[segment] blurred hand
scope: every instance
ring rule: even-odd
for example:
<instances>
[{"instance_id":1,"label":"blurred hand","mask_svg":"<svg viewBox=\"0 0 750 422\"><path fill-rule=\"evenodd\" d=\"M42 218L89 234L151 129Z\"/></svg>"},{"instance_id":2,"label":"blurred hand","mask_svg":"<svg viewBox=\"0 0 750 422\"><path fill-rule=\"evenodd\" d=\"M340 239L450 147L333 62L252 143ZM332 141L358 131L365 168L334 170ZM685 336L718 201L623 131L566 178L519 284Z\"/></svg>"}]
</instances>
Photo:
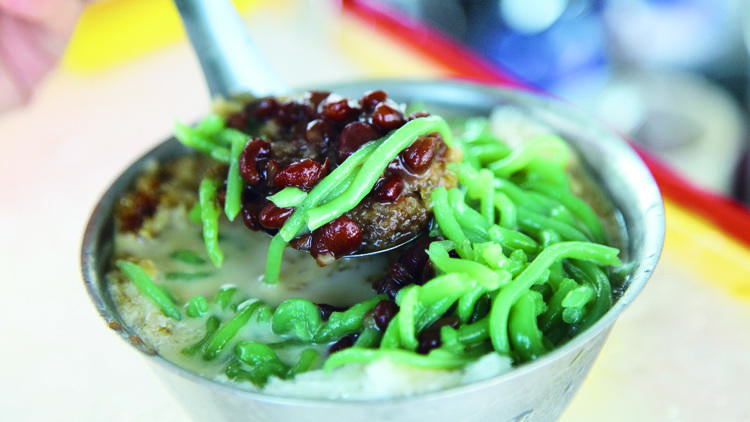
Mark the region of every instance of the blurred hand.
<instances>
[{"instance_id":1,"label":"blurred hand","mask_svg":"<svg viewBox=\"0 0 750 422\"><path fill-rule=\"evenodd\" d=\"M24 103L30 99L35 87L54 66L62 54L78 17L83 8L85 0L0 0L0 112Z\"/></svg>"}]
</instances>

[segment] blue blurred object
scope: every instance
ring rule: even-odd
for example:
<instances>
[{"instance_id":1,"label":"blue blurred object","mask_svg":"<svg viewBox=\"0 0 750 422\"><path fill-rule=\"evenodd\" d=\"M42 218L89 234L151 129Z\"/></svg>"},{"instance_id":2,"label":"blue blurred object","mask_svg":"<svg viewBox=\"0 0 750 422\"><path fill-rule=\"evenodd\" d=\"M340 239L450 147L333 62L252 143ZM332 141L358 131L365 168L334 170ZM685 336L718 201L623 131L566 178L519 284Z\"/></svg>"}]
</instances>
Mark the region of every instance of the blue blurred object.
<instances>
[{"instance_id":1,"label":"blue blurred object","mask_svg":"<svg viewBox=\"0 0 750 422\"><path fill-rule=\"evenodd\" d=\"M420 18L445 31L524 81L559 94L572 92L568 84L578 85L584 80L595 85L607 77L609 67L614 65L678 67L707 74L727 85L734 91L744 90L744 73L746 58L742 48L740 16L742 8L749 0L439 0L382 0L403 13Z\"/></svg>"},{"instance_id":2,"label":"blue blurred object","mask_svg":"<svg viewBox=\"0 0 750 422\"><path fill-rule=\"evenodd\" d=\"M583 73L598 73L606 71L608 61L607 57L602 16L603 2L599 0L496 0L467 2L467 27L465 42L488 58L530 84L549 90L566 77Z\"/></svg>"}]
</instances>

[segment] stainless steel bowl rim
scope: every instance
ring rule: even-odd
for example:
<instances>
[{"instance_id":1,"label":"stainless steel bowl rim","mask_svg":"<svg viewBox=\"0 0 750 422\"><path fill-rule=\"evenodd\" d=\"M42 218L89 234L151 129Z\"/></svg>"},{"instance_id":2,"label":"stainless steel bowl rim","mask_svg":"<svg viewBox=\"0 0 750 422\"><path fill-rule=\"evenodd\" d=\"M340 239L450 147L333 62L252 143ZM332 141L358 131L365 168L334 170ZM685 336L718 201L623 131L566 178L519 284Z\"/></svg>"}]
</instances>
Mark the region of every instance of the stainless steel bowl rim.
<instances>
[{"instance_id":1,"label":"stainless steel bowl rim","mask_svg":"<svg viewBox=\"0 0 750 422\"><path fill-rule=\"evenodd\" d=\"M242 389L223 382L195 374L158 355L139 348L148 358L195 382L210 383L211 387L253 400L286 405L304 404L308 406L327 407L350 406L424 400L438 400L490 387L494 384L507 382L548 365L570 350L583 345L613 324L615 320L643 289L661 254L665 229L664 210L660 193L646 166L623 139L592 117L570 105L551 98L514 89L463 81L444 80L383 79L341 83L323 86L301 88L296 92L304 92L310 89L326 89L334 92L346 89L360 88L364 91L376 87L390 92L389 87L405 87L425 89L445 89L458 92L480 91L497 97L510 98L515 97L560 116L586 126L600 139L620 145L618 153L624 154L620 159L626 160L632 171L638 172L651 182L639 187L638 194L643 196L650 205L645 211L646 236L644 243L651 246L646 255L636 263L629 277L629 283L623 294L610 310L593 325L553 351L535 360L513 368L507 372L484 380L443 390L410 396L368 400L354 400L283 397ZM104 208L111 207L119 193L114 191L115 185L127 174L126 170L113 182L97 204L87 224L82 243L81 264L84 283L91 298L99 313L108 323L119 320L105 302L97 285L95 245L110 215L104 212ZM142 156L128 168L132 169L170 142L171 137ZM118 332L123 339L133 346L128 337L137 334L124 325Z\"/></svg>"}]
</instances>

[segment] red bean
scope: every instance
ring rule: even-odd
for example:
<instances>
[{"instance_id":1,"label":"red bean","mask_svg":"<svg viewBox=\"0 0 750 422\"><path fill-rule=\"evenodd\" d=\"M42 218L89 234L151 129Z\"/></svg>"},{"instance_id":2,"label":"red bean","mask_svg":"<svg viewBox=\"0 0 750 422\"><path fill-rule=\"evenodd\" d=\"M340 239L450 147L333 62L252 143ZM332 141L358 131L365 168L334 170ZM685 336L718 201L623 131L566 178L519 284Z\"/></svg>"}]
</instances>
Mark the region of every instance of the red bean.
<instances>
[{"instance_id":1,"label":"red bean","mask_svg":"<svg viewBox=\"0 0 750 422\"><path fill-rule=\"evenodd\" d=\"M401 286L405 286L414 283L414 274L409 271L404 265L399 262L395 262L389 266L388 270L387 277L391 279L396 283Z\"/></svg>"},{"instance_id":2,"label":"red bean","mask_svg":"<svg viewBox=\"0 0 750 422\"><path fill-rule=\"evenodd\" d=\"M402 171L403 171L403 165L402 165L400 157L396 157L396 158L390 161L387 166L387 170L389 170L393 173L398 173Z\"/></svg>"},{"instance_id":3,"label":"red bean","mask_svg":"<svg viewBox=\"0 0 750 422\"><path fill-rule=\"evenodd\" d=\"M427 282L434 278L436 274L435 271L434 265L431 260L427 260L422 269L420 276L416 280L416 284L423 285Z\"/></svg>"},{"instance_id":4,"label":"red bean","mask_svg":"<svg viewBox=\"0 0 750 422\"><path fill-rule=\"evenodd\" d=\"M327 321L330 317L333 312L341 312L346 310L346 308L339 307L327 304L316 304L319 310L323 321Z\"/></svg>"},{"instance_id":5,"label":"red bean","mask_svg":"<svg viewBox=\"0 0 750 422\"><path fill-rule=\"evenodd\" d=\"M384 102L379 104L376 106L372 115L372 120L373 124L385 132L397 129L407 122L400 110L396 107L395 103Z\"/></svg>"},{"instance_id":6,"label":"red bean","mask_svg":"<svg viewBox=\"0 0 750 422\"><path fill-rule=\"evenodd\" d=\"M426 354L433 349L440 347L441 341L440 331L443 326L450 326L454 328L458 327L459 321L458 316L450 316L448 317L444 317L439 319L421 333L418 338L419 344L417 349L417 353Z\"/></svg>"},{"instance_id":7,"label":"red bean","mask_svg":"<svg viewBox=\"0 0 750 422\"><path fill-rule=\"evenodd\" d=\"M351 334L342 338L332 345L330 346L329 351L329 355L342 350L349 348L353 346L358 335L356 334Z\"/></svg>"},{"instance_id":8,"label":"red bean","mask_svg":"<svg viewBox=\"0 0 750 422\"><path fill-rule=\"evenodd\" d=\"M314 231L312 236L311 255L315 258L319 265L329 263L331 257L336 259L354 252L360 248L362 241L362 234L361 230L354 221L345 216L341 216Z\"/></svg>"},{"instance_id":9,"label":"red bean","mask_svg":"<svg viewBox=\"0 0 750 422\"><path fill-rule=\"evenodd\" d=\"M264 227L268 229L278 229L282 227L294 210L293 208L278 208L272 201L268 201L261 210L259 214L259 223Z\"/></svg>"},{"instance_id":10,"label":"red bean","mask_svg":"<svg viewBox=\"0 0 750 422\"><path fill-rule=\"evenodd\" d=\"M292 101L284 103L279 107L278 116L277 116L279 123L285 126L290 126L298 121L300 116L300 105Z\"/></svg>"},{"instance_id":11,"label":"red bean","mask_svg":"<svg viewBox=\"0 0 750 422\"><path fill-rule=\"evenodd\" d=\"M424 284L423 278L431 275L425 273L431 271L427 268L430 263L426 250L431 242L438 238L421 237L405 251L397 261L389 266L387 275L382 279L373 284L373 289L380 294L387 294L391 299L395 298L398 291L404 286L415 283Z\"/></svg>"},{"instance_id":12,"label":"red bean","mask_svg":"<svg viewBox=\"0 0 750 422\"><path fill-rule=\"evenodd\" d=\"M376 201L381 203L394 202L399 196L402 192L404 188L404 183L402 178L398 175L394 175L389 178L380 186L376 192L375 197Z\"/></svg>"},{"instance_id":13,"label":"red bean","mask_svg":"<svg viewBox=\"0 0 750 422\"><path fill-rule=\"evenodd\" d=\"M247 143L242 152L239 159L239 168L242 178L251 186L257 185L262 179L259 169L259 165L265 164L271 154L271 145L267 142L259 138L255 138Z\"/></svg>"},{"instance_id":14,"label":"red bean","mask_svg":"<svg viewBox=\"0 0 750 422\"><path fill-rule=\"evenodd\" d=\"M314 107L310 104L302 103L299 108L299 112L300 120L306 124L308 122L313 119L317 117L316 107Z\"/></svg>"},{"instance_id":15,"label":"red bean","mask_svg":"<svg viewBox=\"0 0 750 422\"><path fill-rule=\"evenodd\" d=\"M292 248L299 250L309 251L311 247L312 241L312 236L309 232L305 234L301 235L296 238L292 239L289 243Z\"/></svg>"},{"instance_id":16,"label":"red bean","mask_svg":"<svg viewBox=\"0 0 750 422\"><path fill-rule=\"evenodd\" d=\"M423 271L427 263L430 262L427 250L432 242L439 239L435 237L422 237L417 240L399 257L398 262L411 274L418 275Z\"/></svg>"},{"instance_id":17,"label":"red bean","mask_svg":"<svg viewBox=\"0 0 750 422\"><path fill-rule=\"evenodd\" d=\"M352 154L358 150L361 146L370 141L381 137L380 131L374 126L365 122L352 122L345 126L340 135L337 153L337 159L340 164L342 162Z\"/></svg>"},{"instance_id":18,"label":"red bean","mask_svg":"<svg viewBox=\"0 0 750 422\"><path fill-rule=\"evenodd\" d=\"M356 104L346 99L341 99L338 97L330 96L320 104L321 114L324 118L340 125L343 125L356 119L360 115L361 111Z\"/></svg>"},{"instance_id":19,"label":"red bean","mask_svg":"<svg viewBox=\"0 0 750 422\"><path fill-rule=\"evenodd\" d=\"M383 102L387 100L387 95L384 91L380 90L375 90L373 91L369 91L365 93L361 100L361 104L366 111L372 111L378 104Z\"/></svg>"},{"instance_id":20,"label":"red bean","mask_svg":"<svg viewBox=\"0 0 750 422\"><path fill-rule=\"evenodd\" d=\"M384 277L373 284L373 289L379 294L385 294L389 296L391 300L394 300L396 295L402 286L401 286L396 283L389 277Z\"/></svg>"},{"instance_id":21,"label":"red bean","mask_svg":"<svg viewBox=\"0 0 750 422\"><path fill-rule=\"evenodd\" d=\"M276 99L272 98L266 98L259 101L254 107L253 114L256 119L260 121L265 121L275 117L279 110L279 105Z\"/></svg>"},{"instance_id":22,"label":"red bean","mask_svg":"<svg viewBox=\"0 0 750 422\"><path fill-rule=\"evenodd\" d=\"M276 176L281 170L281 163L274 159L270 159L265 166L265 171L264 176L265 180L269 181L274 181Z\"/></svg>"},{"instance_id":23,"label":"red bean","mask_svg":"<svg viewBox=\"0 0 750 422\"><path fill-rule=\"evenodd\" d=\"M321 119L316 119L309 122L306 127L305 137L308 143L315 145L322 149L327 147L334 138L336 134L334 127L328 121Z\"/></svg>"},{"instance_id":24,"label":"red bean","mask_svg":"<svg viewBox=\"0 0 750 422\"><path fill-rule=\"evenodd\" d=\"M247 202L243 202L241 210L242 214L243 221L246 227L251 230L256 231L261 230L262 226L260 225L259 218L259 209L260 207L258 201L249 201Z\"/></svg>"},{"instance_id":25,"label":"red bean","mask_svg":"<svg viewBox=\"0 0 750 422\"><path fill-rule=\"evenodd\" d=\"M277 189L282 189L285 187L296 187L306 191L309 191L316 185L323 175L323 165L315 160L305 159L291 164L276 174L274 178L274 184Z\"/></svg>"},{"instance_id":26,"label":"red bean","mask_svg":"<svg viewBox=\"0 0 750 422\"><path fill-rule=\"evenodd\" d=\"M393 318L399 311L399 307L393 302L389 300L381 300L375 307L373 311L373 318L377 327L382 331L386 330L390 322Z\"/></svg>"},{"instance_id":27,"label":"red bean","mask_svg":"<svg viewBox=\"0 0 750 422\"><path fill-rule=\"evenodd\" d=\"M436 153L436 148L438 140L437 136L431 133L430 135L422 136L418 138L407 148L401 153L402 161L407 169L413 173L418 174L422 174L429 168Z\"/></svg>"}]
</instances>

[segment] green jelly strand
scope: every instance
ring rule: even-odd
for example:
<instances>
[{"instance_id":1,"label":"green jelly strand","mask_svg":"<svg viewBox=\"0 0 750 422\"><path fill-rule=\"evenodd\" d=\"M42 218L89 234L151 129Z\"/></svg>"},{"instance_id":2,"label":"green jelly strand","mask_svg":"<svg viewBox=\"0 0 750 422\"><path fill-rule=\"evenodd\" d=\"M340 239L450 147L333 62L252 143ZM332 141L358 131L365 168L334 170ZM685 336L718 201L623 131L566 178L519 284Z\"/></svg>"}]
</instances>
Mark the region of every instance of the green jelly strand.
<instances>
[{"instance_id":1,"label":"green jelly strand","mask_svg":"<svg viewBox=\"0 0 750 422\"><path fill-rule=\"evenodd\" d=\"M199 201L201 208L201 219L203 227L203 235L205 244L209 257L216 267L221 267L224 256L221 250L218 242L220 210L216 202L217 190L221 182L215 178L207 177L202 180L199 187Z\"/></svg>"},{"instance_id":2,"label":"green jelly strand","mask_svg":"<svg viewBox=\"0 0 750 422\"><path fill-rule=\"evenodd\" d=\"M448 201L448 191L441 186L434 189L431 194L431 198L433 202L433 212L438 225L445 237L452 241L458 246L463 245L467 238L456 219Z\"/></svg>"},{"instance_id":3,"label":"green jelly strand","mask_svg":"<svg viewBox=\"0 0 750 422\"><path fill-rule=\"evenodd\" d=\"M218 329L220 325L220 319L215 316L211 316L206 319L205 328L205 333L201 340L196 343L186 347L181 350L181 353L188 356L192 356L202 349L204 345L210 340Z\"/></svg>"},{"instance_id":4,"label":"green jelly strand","mask_svg":"<svg viewBox=\"0 0 750 422\"><path fill-rule=\"evenodd\" d=\"M438 319L462 296L476 286L476 282L464 274L451 273L434 278L422 286L412 285L402 289L397 296L397 301L401 309L393 319L398 319L400 343L409 350L416 350L418 345L417 334Z\"/></svg>"},{"instance_id":5,"label":"green jelly strand","mask_svg":"<svg viewBox=\"0 0 750 422\"><path fill-rule=\"evenodd\" d=\"M188 212L188 218L191 223L201 223L201 212L200 205L197 201L190 209Z\"/></svg>"},{"instance_id":6,"label":"green jelly strand","mask_svg":"<svg viewBox=\"0 0 750 422\"><path fill-rule=\"evenodd\" d=\"M366 348L377 348L380 341L382 337L382 332L376 328L370 328L368 327L363 330L358 337L353 347Z\"/></svg>"},{"instance_id":7,"label":"green jelly strand","mask_svg":"<svg viewBox=\"0 0 750 422\"><path fill-rule=\"evenodd\" d=\"M459 341L465 344L478 344L486 340L490 336L489 325L489 316L487 316L474 323L460 325L457 331Z\"/></svg>"},{"instance_id":8,"label":"green jelly strand","mask_svg":"<svg viewBox=\"0 0 750 422\"><path fill-rule=\"evenodd\" d=\"M595 241L602 244L606 242L606 238L604 230L600 220L589 204L574 195L568 191L561 190L556 187L541 183L534 183L529 188L553 198L562 204L582 222Z\"/></svg>"},{"instance_id":9,"label":"green jelly strand","mask_svg":"<svg viewBox=\"0 0 750 422\"><path fill-rule=\"evenodd\" d=\"M465 233L471 231L479 234L478 238L474 239L468 238L475 243L481 242L487 240L487 231L491 224L483 217L481 213L472 208L466 204L464 194L460 189L455 188L448 191L448 201L453 207L454 217Z\"/></svg>"},{"instance_id":10,"label":"green jelly strand","mask_svg":"<svg viewBox=\"0 0 750 422\"><path fill-rule=\"evenodd\" d=\"M214 299L214 303L216 303L222 310L226 310L231 303L232 299L237 291L237 288L233 286L223 286L217 293Z\"/></svg>"},{"instance_id":11,"label":"green jelly strand","mask_svg":"<svg viewBox=\"0 0 750 422\"><path fill-rule=\"evenodd\" d=\"M209 308L208 302L206 300L203 296L198 295L191 298L188 302L186 309L186 313L189 317L194 318L198 318L204 316L208 312Z\"/></svg>"},{"instance_id":12,"label":"green jelly strand","mask_svg":"<svg viewBox=\"0 0 750 422\"><path fill-rule=\"evenodd\" d=\"M192 265L201 265L206 263L205 259L196 253L190 250L184 249L179 249L174 251L170 254L170 258L180 262Z\"/></svg>"},{"instance_id":13,"label":"green jelly strand","mask_svg":"<svg viewBox=\"0 0 750 422\"><path fill-rule=\"evenodd\" d=\"M518 223L520 228L526 231L539 234L544 230L551 230L557 232L563 240L574 241L589 241L588 237L582 232L576 228L568 224L520 207L518 215Z\"/></svg>"},{"instance_id":14,"label":"green jelly strand","mask_svg":"<svg viewBox=\"0 0 750 422\"><path fill-rule=\"evenodd\" d=\"M467 147L467 144L472 144L477 145L481 144L502 145L492 132L488 127L488 119L481 117L473 117L475 118L470 118L465 121L463 131L458 139L458 140L463 147Z\"/></svg>"},{"instance_id":15,"label":"green jelly strand","mask_svg":"<svg viewBox=\"0 0 750 422\"><path fill-rule=\"evenodd\" d=\"M213 275L213 272L206 271L188 272L178 271L176 272L167 272L165 275L165 279L171 281L188 281L201 280Z\"/></svg>"},{"instance_id":16,"label":"green jelly strand","mask_svg":"<svg viewBox=\"0 0 750 422\"><path fill-rule=\"evenodd\" d=\"M254 300L247 303L238 310L237 314L218 330L211 340L206 345L203 350L203 360L211 360L217 357L224 349L227 345L249 321L252 315L260 306L261 302Z\"/></svg>"},{"instance_id":17,"label":"green jelly strand","mask_svg":"<svg viewBox=\"0 0 750 422\"><path fill-rule=\"evenodd\" d=\"M561 259L570 258L589 260L605 265L620 266L620 261L617 257L619 251L614 248L587 242L562 242L552 245L544 250L527 266L525 270L507 286L501 290L495 299L490 312L490 327L493 346L498 353L509 355L510 351L507 326L511 307L525 291L529 289L548 269L553 263Z\"/></svg>"},{"instance_id":18,"label":"green jelly strand","mask_svg":"<svg viewBox=\"0 0 750 422\"><path fill-rule=\"evenodd\" d=\"M538 137L531 139L513 150L508 156L489 165L488 167L497 176L502 177L506 177L527 166L532 160L537 159L541 154L547 157L546 161L553 165L561 167L567 162L568 152L568 148L564 141L557 136L553 135L543 135Z\"/></svg>"},{"instance_id":19,"label":"green jelly strand","mask_svg":"<svg viewBox=\"0 0 750 422\"><path fill-rule=\"evenodd\" d=\"M499 225L507 229L511 229L516 226L517 216L516 206L510 199L508 196L501 192L494 192L494 204L500 216Z\"/></svg>"},{"instance_id":20,"label":"green jelly strand","mask_svg":"<svg viewBox=\"0 0 750 422\"><path fill-rule=\"evenodd\" d=\"M540 202L539 199L531 196L524 190L511 181L506 179L498 178L494 178L494 185L496 190L506 195L514 203L516 207L523 207L541 214L546 214L549 210L549 201Z\"/></svg>"},{"instance_id":21,"label":"green jelly strand","mask_svg":"<svg viewBox=\"0 0 750 422\"><path fill-rule=\"evenodd\" d=\"M469 321L473 314L478 300L488 291L483 285L477 285L459 299L457 307L457 314L461 322L465 323Z\"/></svg>"},{"instance_id":22,"label":"green jelly strand","mask_svg":"<svg viewBox=\"0 0 750 422\"><path fill-rule=\"evenodd\" d=\"M280 276L282 262L284 249L286 248L287 243L282 237L280 233L278 233L272 238L267 252L266 267L263 281L268 284L273 284L278 283Z\"/></svg>"},{"instance_id":23,"label":"green jelly strand","mask_svg":"<svg viewBox=\"0 0 750 422\"><path fill-rule=\"evenodd\" d=\"M219 134L223 130L225 129L225 121L219 116L215 114L210 114L204 118L198 123L196 127L196 131L202 135L208 137L213 137Z\"/></svg>"},{"instance_id":24,"label":"green jelly strand","mask_svg":"<svg viewBox=\"0 0 750 422\"><path fill-rule=\"evenodd\" d=\"M418 286L412 285L400 290L398 296L400 309L394 318L399 320L398 326L400 330L399 335L400 341L403 346L410 350L416 350L418 346L417 333L415 326L416 314L418 304L419 294Z\"/></svg>"},{"instance_id":25,"label":"green jelly strand","mask_svg":"<svg viewBox=\"0 0 750 422\"><path fill-rule=\"evenodd\" d=\"M361 331L363 327L363 319L366 314L373 310L379 302L386 299L386 295L379 295L357 304L342 312L332 312L327 322L323 324L319 331L315 336L315 342L324 342L338 339L355 332Z\"/></svg>"},{"instance_id":26,"label":"green jelly strand","mask_svg":"<svg viewBox=\"0 0 750 422\"><path fill-rule=\"evenodd\" d=\"M480 203L480 208L482 216L486 219L487 223L491 225L495 223L495 211L493 181L494 179L492 174L489 170L483 169L479 173L479 178L481 194Z\"/></svg>"},{"instance_id":27,"label":"green jelly strand","mask_svg":"<svg viewBox=\"0 0 750 422\"><path fill-rule=\"evenodd\" d=\"M547 350L544 345L543 336L537 325L537 316L542 313L544 304L543 300L540 293L533 291L527 291L519 297L515 304L512 306L509 318L509 335L513 349L523 361L527 361L535 359L545 354Z\"/></svg>"},{"instance_id":28,"label":"green jelly strand","mask_svg":"<svg viewBox=\"0 0 750 422\"><path fill-rule=\"evenodd\" d=\"M510 250L521 250L530 253L534 253L539 250L539 246L535 240L528 236L518 231L508 229L500 226L494 225L488 231L488 235L491 240Z\"/></svg>"},{"instance_id":29,"label":"green jelly strand","mask_svg":"<svg viewBox=\"0 0 750 422\"><path fill-rule=\"evenodd\" d=\"M434 242L429 246L428 253L430 259L439 270L445 273L460 273L465 274L472 278L475 282L482 285L487 290L494 290L500 287L510 274L496 272L484 265L478 262L457 258L451 258L446 248L438 242Z\"/></svg>"},{"instance_id":30,"label":"green jelly strand","mask_svg":"<svg viewBox=\"0 0 750 422\"><path fill-rule=\"evenodd\" d=\"M229 129L225 131L231 134L231 152L230 163L227 178L227 184L225 202L225 213L230 222L240 213L242 202L242 194L244 187L244 182L240 174L239 165L240 156L248 140L247 136L241 132Z\"/></svg>"},{"instance_id":31,"label":"green jelly strand","mask_svg":"<svg viewBox=\"0 0 750 422\"><path fill-rule=\"evenodd\" d=\"M575 280L568 278L563 278L558 287L548 301L548 307L544 314L541 315L539 319L539 323L543 332L546 333L550 332L561 320L563 309L562 302L569 292L578 287L579 285Z\"/></svg>"},{"instance_id":32,"label":"green jelly strand","mask_svg":"<svg viewBox=\"0 0 750 422\"><path fill-rule=\"evenodd\" d=\"M273 332L278 335L289 336L294 336L305 342L313 342L322 324L320 312L317 306L308 300L299 298L292 298L281 303L276 309L273 315L271 327Z\"/></svg>"},{"instance_id":33,"label":"green jelly strand","mask_svg":"<svg viewBox=\"0 0 750 422\"><path fill-rule=\"evenodd\" d=\"M560 166L555 160L550 160L541 157L537 157L528 163L526 167L526 181L539 181L552 184L557 188L564 191L570 191L570 186L568 174L565 171L564 166Z\"/></svg>"},{"instance_id":34,"label":"green jelly strand","mask_svg":"<svg viewBox=\"0 0 750 422\"><path fill-rule=\"evenodd\" d=\"M122 271L124 275L128 277L138 289L142 293L150 299L162 312L165 315L176 320L181 320L182 316L180 310L175 304L168 294L155 284L143 269L138 264L123 260L117 260L115 264Z\"/></svg>"},{"instance_id":35,"label":"green jelly strand","mask_svg":"<svg viewBox=\"0 0 750 422\"><path fill-rule=\"evenodd\" d=\"M309 371L314 368L320 359L320 354L314 349L305 349L301 354L297 362L288 370L287 378L292 378L298 374L303 373Z\"/></svg>"},{"instance_id":36,"label":"green jelly strand","mask_svg":"<svg viewBox=\"0 0 750 422\"><path fill-rule=\"evenodd\" d=\"M272 196L267 197L268 200L273 202L278 208L295 208L300 206L307 197L307 193L299 188L293 187L286 187Z\"/></svg>"},{"instance_id":37,"label":"green jelly strand","mask_svg":"<svg viewBox=\"0 0 750 422\"><path fill-rule=\"evenodd\" d=\"M383 334L380 345L380 349L397 349L401 346L400 329L400 325L397 317L391 320L391 321Z\"/></svg>"},{"instance_id":38,"label":"green jelly strand","mask_svg":"<svg viewBox=\"0 0 750 422\"><path fill-rule=\"evenodd\" d=\"M273 350L268 346L261 343L249 341L242 341L235 346L234 353L239 362L247 366L249 370L242 370L230 371L235 373L234 378L240 378L236 375L242 374L257 387L262 387L266 384L269 377L274 376L281 378L286 377L290 369L281 361Z\"/></svg>"},{"instance_id":39,"label":"green jelly strand","mask_svg":"<svg viewBox=\"0 0 750 422\"><path fill-rule=\"evenodd\" d=\"M594 303L589 307L587 315L583 319L580 324L580 330L585 329L592 325L612 307L612 291L609 279L604 271L599 267L589 262L577 261L572 267L580 268L585 275L593 282L593 288L595 295Z\"/></svg>"},{"instance_id":40,"label":"green jelly strand","mask_svg":"<svg viewBox=\"0 0 750 422\"><path fill-rule=\"evenodd\" d=\"M481 168L486 167L488 163L494 162L502 159L508 156L510 149L505 145L498 143L490 144L473 145L466 148L466 157L472 165L474 167L478 169Z\"/></svg>"},{"instance_id":41,"label":"green jelly strand","mask_svg":"<svg viewBox=\"0 0 750 422\"><path fill-rule=\"evenodd\" d=\"M195 149L201 152L211 155L216 149L224 149L212 141L211 138L200 133L196 130L177 121L174 126L174 133L176 138L184 145Z\"/></svg>"}]
</instances>

